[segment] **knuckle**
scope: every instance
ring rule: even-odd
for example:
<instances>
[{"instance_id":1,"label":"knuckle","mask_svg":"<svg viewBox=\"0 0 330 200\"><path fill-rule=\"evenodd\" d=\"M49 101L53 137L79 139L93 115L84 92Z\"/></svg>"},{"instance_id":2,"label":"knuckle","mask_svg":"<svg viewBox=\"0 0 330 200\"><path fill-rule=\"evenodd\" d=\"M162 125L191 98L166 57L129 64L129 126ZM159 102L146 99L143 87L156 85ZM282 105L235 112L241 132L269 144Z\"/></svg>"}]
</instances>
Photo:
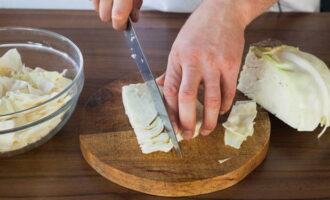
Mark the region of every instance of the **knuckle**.
<instances>
[{"instance_id":1,"label":"knuckle","mask_svg":"<svg viewBox=\"0 0 330 200\"><path fill-rule=\"evenodd\" d=\"M176 97L178 94L178 87L174 86L176 85L170 84L169 85L165 85L164 88L164 95L168 97Z\"/></svg>"},{"instance_id":2,"label":"knuckle","mask_svg":"<svg viewBox=\"0 0 330 200\"><path fill-rule=\"evenodd\" d=\"M180 56L180 51L179 51L174 48L172 48L170 54L169 55L169 59L174 60L178 59Z\"/></svg>"},{"instance_id":3,"label":"knuckle","mask_svg":"<svg viewBox=\"0 0 330 200\"><path fill-rule=\"evenodd\" d=\"M198 65L199 62L201 57L201 53L197 50L192 49L183 54L184 57L184 61L187 66L194 66Z\"/></svg>"},{"instance_id":4,"label":"knuckle","mask_svg":"<svg viewBox=\"0 0 330 200\"><path fill-rule=\"evenodd\" d=\"M230 66L232 66L236 64L238 62L235 60L238 60L232 57L228 57L227 59L226 57L226 64Z\"/></svg>"},{"instance_id":5,"label":"knuckle","mask_svg":"<svg viewBox=\"0 0 330 200\"><path fill-rule=\"evenodd\" d=\"M229 71L233 71L233 72L238 70L238 66L240 65L240 60L239 60L236 58L228 57L224 62L224 64L225 68Z\"/></svg>"},{"instance_id":6,"label":"knuckle","mask_svg":"<svg viewBox=\"0 0 330 200\"><path fill-rule=\"evenodd\" d=\"M100 12L100 17L101 21L105 22L109 22L111 20L110 16L104 13Z\"/></svg>"},{"instance_id":7,"label":"knuckle","mask_svg":"<svg viewBox=\"0 0 330 200\"><path fill-rule=\"evenodd\" d=\"M114 21L125 21L127 17L126 18L126 13L123 11L119 9L114 9L112 13L112 17Z\"/></svg>"},{"instance_id":8,"label":"knuckle","mask_svg":"<svg viewBox=\"0 0 330 200\"><path fill-rule=\"evenodd\" d=\"M220 98L218 97L206 97L204 101L205 101L204 103L206 108L216 109L220 108Z\"/></svg>"},{"instance_id":9,"label":"knuckle","mask_svg":"<svg viewBox=\"0 0 330 200\"><path fill-rule=\"evenodd\" d=\"M187 102L194 101L196 96L196 91L194 89L190 88L182 88L184 89L180 90L180 94L179 101L183 102L183 103Z\"/></svg>"}]
</instances>

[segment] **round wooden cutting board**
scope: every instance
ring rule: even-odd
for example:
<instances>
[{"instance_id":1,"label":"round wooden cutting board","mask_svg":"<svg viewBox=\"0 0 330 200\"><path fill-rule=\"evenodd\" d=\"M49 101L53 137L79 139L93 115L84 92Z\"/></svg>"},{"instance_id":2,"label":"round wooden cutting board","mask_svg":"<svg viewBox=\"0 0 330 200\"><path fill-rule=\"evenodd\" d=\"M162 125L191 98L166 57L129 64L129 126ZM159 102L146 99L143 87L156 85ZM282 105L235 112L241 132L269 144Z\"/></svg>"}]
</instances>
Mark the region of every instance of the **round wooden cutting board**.
<instances>
[{"instance_id":1,"label":"round wooden cutting board","mask_svg":"<svg viewBox=\"0 0 330 200\"><path fill-rule=\"evenodd\" d=\"M136 73L135 75L119 80L111 82L92 96L85 107L84 114L82 118L80 142L82 153L87 162L99 173L106 178L122 186L145 193L162 196L190 196L208 193L227 188L237 183L245 177L262 162L267 153L270 134L270 123L268 115L263 109L258 108L258 114L254 124L255 130L254 135L246 140L238 150L224 145L224 130L221 124L226 118L226 116L221 117L218 125L215 131L209 136L200 136L192 140L179 142L184 156L181 160L173 150L169 153L159 152L148 154L142 154L137 142L133 131L124 112L121 96L121 87L126 84L141 82L140 76ZM245 99L243 95L238 93L236 99L239 100ZM225 162L220 164L219 160L230 158Z\"/></svg>"}]
</instances>

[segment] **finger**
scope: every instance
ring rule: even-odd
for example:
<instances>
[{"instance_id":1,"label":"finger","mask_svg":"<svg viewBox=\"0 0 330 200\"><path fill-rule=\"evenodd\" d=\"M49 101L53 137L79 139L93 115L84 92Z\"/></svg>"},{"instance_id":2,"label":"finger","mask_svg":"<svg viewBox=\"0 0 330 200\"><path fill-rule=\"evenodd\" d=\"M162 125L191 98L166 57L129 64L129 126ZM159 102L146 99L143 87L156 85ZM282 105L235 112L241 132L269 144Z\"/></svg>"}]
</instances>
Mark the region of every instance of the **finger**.
<instances>
[{"instance_id":1,"label":"finger","mask_svg":"<svg viewBox=\"0 0 330 200\"><path fill-rule=\"evenodd\" d=\"M179 113L180 125L183 130L183 137L184 139L188 139L192 138L195 129L196 119L196 102L198 89L201 79L200 71L197 68L193 67L186 67L182 69L182 79L179 92Z\"/></svg>"},{"instance_id":2,"label":"finger","mask_svg":"<svg viewBox=\"0 0 330 200\"><path fill-rule=\"evenodd\" d=\"M99 15L102 21L105 22L110 22L111 18L112 8L113 1L111 0L100 0L99 7Z\"/></svg>"},{"instance_id":3,"label":"finger","mask_svg":"<svg viewBox=\"0 0 330 200\"><path fill-rule=\"evenodd\" d=\"M165 73L164 73L156 79L157 84L160 86L164 86L165 78Z\"/></svg>"},{"instance_id":4,"label":"finger","mask_svg":"<svg viewBox=\"0 0 330 200\"><path fill-rule=\"evenodd\" d=\"M133 0L133 10L130 16L131 16L133 22L137 22L139 19L140 9L142 5L142 0Z\"/></svg>"},{"instance_id":5,"label":"finger","mask_svg":"<svg viewBox=\"0 0 330 200\"><path fill-rule=\"evenodd\" d=\"M127 26L126 26L129 16L132 11L133 7L133 0L115 0L113 1L112 20L112 25L115 30L125 30Z\"/></svg>"},{"instance_id":6,"label":"finger","mask_svg":"<svg viewBox=\"0 0 330 200\"><path fill-rule=\"evenodd\" d=\"M92 1L93 3L94 8L98 13L99 11L99 6L100 0L94 0Z\"/></svg>"},{"instance_id":7,"label":"finger","mask_svg":"<svg viewBox=\"0 0 330 200\"><path fill-rule=\"evenodd\" d=\"M168 110L168 115L172 125L173 129L175 133L179 133L181 132L179 127L178 116L178 112L169 112ZM166 108L169 108L169 106L167 102L165 101Z\"/></svg>"},{"instance_id":8,"label":"finger","mask_svg":"<svg viewBox=\"0 0 330 200\"><path fill-rule=\"evenodd\" d=\"M138 9L138 11L141 7L143 2L141 1L143 0L133 0L133 7L134 9Z\"/></svg>"},{"instance_id":9,"label":"finger","mask_svg":"<svg viewBox=\"0 0 330 200\"><path fill-rule=\"evenodd\" d=\"M237 75L233 74L234 75L228 74L225 76L221 76L220 84L221 86L221 96L222 100L221 104L220 113L221 115L225 113L230 109L234 99L236 91L236 89Z\"/></svg>"},{"instance_id":10,"label":"finger","mask_svg":"<svg viewBox=\"0 0 330 200\"><path fill-rule=\"evenodd\" d=\"M213 131L217 124L220 109L221 103L220 81L220 73L212 71L206 73L203 79L204 79L204 111L203 122L200 133L205 136L209 134Z\"/></svg>"},{"instance_id":11,"label":"finger","mask_svg":"<svg viewBox=\"0 0 330 200\"><path fill-rule=\"evenodd\" d=\"M164 89L164 93L166 105L170 120L175 128L176 132L179 130L178 117L179 113L178 108L178 97L179 89L181 81L181 76L182 72L180 67L172 62L170 58L169 59L167 69L167 70L165 74Z\"/></svg>"},{"instance_id":12,"label":"finger","mask_svg":"<svg viewBox=\"0 0 330 200\"><path fill-rule=\"evenodd\" d=\"M139 20L139 16L140 12L138 9L133 9L132 14L131 12L130 16L133 22L137 22Z\"/></svg>"}]
</instances>

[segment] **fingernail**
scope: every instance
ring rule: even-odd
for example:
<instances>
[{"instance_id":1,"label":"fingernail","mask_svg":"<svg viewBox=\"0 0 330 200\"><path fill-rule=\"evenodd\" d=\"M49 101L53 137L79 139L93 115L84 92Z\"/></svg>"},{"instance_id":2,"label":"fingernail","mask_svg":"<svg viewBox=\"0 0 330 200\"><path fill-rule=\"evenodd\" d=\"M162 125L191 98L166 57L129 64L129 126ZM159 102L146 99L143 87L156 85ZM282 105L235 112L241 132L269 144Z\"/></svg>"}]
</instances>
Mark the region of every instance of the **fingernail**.
<instances>
[{"instance_id":1,"label":"fingernail","mask_svg":"<svg viewBox=\"0 0 330 200\"><path fill-rule=\"evenodd\" d=\"M186 140L191 138L192 136L192 131L187 130L189 131L184 131L183 134L183 138Z\"/></svg>"},{"instance_id":2,"label":"fingernail","mask_svg":"<svg viewBox=\"0 0 330 200\"><path fill-rule=\"evenodd\" d=\"M210 134L212 132L208 130L202 130L201 133L203 136L206 136Z\"/></svg>"}]
</instances>

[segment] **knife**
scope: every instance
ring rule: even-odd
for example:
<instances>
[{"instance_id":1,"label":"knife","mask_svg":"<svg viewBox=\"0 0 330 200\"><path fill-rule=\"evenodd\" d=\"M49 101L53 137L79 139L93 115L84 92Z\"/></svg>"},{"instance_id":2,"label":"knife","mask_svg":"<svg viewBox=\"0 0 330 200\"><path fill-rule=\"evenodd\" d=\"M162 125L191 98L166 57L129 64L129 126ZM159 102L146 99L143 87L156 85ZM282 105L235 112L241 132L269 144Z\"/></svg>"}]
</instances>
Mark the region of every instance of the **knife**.
<instances>
[{"instance_id":1,"label":"knife","mask_svg":"<svg viewBox=\"0 0 330 200\"><path fill-rule=\"evenodd\" d=\"M154 78L153 74L150 69L148 62L144 54L141 46L133 26L131 19L129 17L127 28L124 32L125 37L132 53L131 56L135 61L137 65L139 71L143 79L146 84L154 102L157 111L164 124L165 127L168 132L169 136L174 147L179 157L181 158L183 157L177 138L172 125L169 119L168 115L162 96Z\"/></svg>"}]
</instances>

